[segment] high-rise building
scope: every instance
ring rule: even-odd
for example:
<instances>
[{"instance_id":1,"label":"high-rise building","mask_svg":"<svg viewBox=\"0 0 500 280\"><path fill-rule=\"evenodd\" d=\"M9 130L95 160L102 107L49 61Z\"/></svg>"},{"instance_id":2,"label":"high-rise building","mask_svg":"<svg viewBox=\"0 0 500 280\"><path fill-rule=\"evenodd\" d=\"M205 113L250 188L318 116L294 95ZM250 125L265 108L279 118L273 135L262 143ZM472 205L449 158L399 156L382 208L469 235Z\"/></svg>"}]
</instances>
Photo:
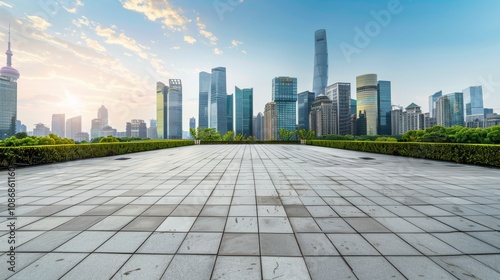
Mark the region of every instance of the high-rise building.
<instances>
[{"instance_id":1,"label":"high-rise building","mask_svg":"<svg viewBox=\"0 0 500 280\"><path fill-rule=\"evenodd\" d=\"M71 118L67 119L66 124L66 138L75 140L75 135L82 132L82 116L78 116Z\"/></svg>"},{"instance_id":2,"label":"high-rise building","mask_svg":"<svg viewBox=\"0 0 500 280\"><path fill-rule=\"evenodd\" d=\"M366 111L359 111L358 114L358 116L356 120L356 135L359 136L366 135L367 127Z\"/></svg>"},{"instance_id":3,"label":"high-rise building","mask_svg":"<svg viewBox=\"0 0 500 280\"><path fill-rule=\"evenodd\" d=\"M104 126L100 132L99 137L106 137L108 136L119 137L116 129L115 129L108 125L109 126ZM125 134L124 136L126 136Z\"/></svg>"},{"instance_id":4,"label":"high-rise building","mask_svg":"<svg viewBox=\"0 0 500 280\"><path fill-rule=\"evenodd\" d=\"M489 114L493 114L494 112L493 108L484 108L484 114L485 118L487 118Z\"/></svg>"},{"instance_id":5,"label":"high-rise building","mask_svg":"<svg viewBox=\"0 0 500 280\"><path fill-rule=\"evenodd\" d=\"M14 132L18 133L22 132L26 133L27 132L27 128L26 125L22 124L20 120L17 120L16 123L16 131Z\"/></svg>"},{"instance_id":6,"label":"high-rise building","mask_svg":"<svg viewBox=\"0 0 500 280\"><path fill-rule=\"evenodd\" d=\"M103 128L104 127L109 125L108 112L107 108L103 105L101 105L101 106L98 110L97 118L101 120Z\"/></svg>"},{"instance_id":7,"label":"high-rise building","mask_svg":"<svg viewBox=\"0 0 500 280\"><path fill-rule=\"evenodd\" d=\"M168 101L168 86L161 82L157 82L157 86L156 90L157 94L157 111L156 109L157 117L157 133L158 139L167 139L167 131L166 127L168 123L167 116L168 109L167 108L168 104L167 99Z\"/></svg>"},{"instance_id":8,"label":"high-rise building","mask_svg":"<svg viewBox=\"0 0 500 280\"><path fill-rule=\"evenodd\" d=\"M333 134L337 131L337 122L336 118L337 114L335 107L333 105L333 101L329 99L326 95L322 94L315 98L315 100L312 104L311 110L309 116L309 126L311 130L315 131L315 136L324 136L328 135Z\"/></svg>"},{"instance_id":9,"label":"high-rise building","mask_svg":"<svg viewBox=\"0 0 500 280\"><path fill-rule=\"evenodd\" d=\"M450 105L451 123L450 125L453 126L457 125L458 126L464 126L464 119L465 121L464 114L465 113L464 106L464 102L463 93L461 92L457 92L453 93L447 94L449 101Z\"/></svg>"},{"instance_id":10,"label":"high-rise building","mask_svg":"<svg viewBox=\"0 0 500 280\"><path fill-rule=\"evenodd\" d=\"M391 115L391 135L401 135L404 133L403 130L403 106L394 105L392 106Z\"/></svg>"},{"instance_id":11,"label":"high-rise building","mask_svg":"<svg viewBox=\"0 0 500 280\"><path fill-rule=\"evenodd\" d=\"M127 122L126 125L126 136L128 137L132 137L147 138L147 126L144 120L138 119L132 119L131 122Z\"/></svg>"},{"instance_id":12,"label":"high-rise building","mask_svg":"<svg viewBox=\"0 0 500 280\"><path fill-rule=\"evenodd\" d=\"M463 100L465 107L465 122L480 122L484 120L484 112L483 97L482 86L472 86L463 90Z\"/></svg>"},{"instance_id":13,"label":"high-rise building","mask_svg":"<svg viewBox=\"0 0 500 280\"><path fill-rule=\"evenodd\" d=\"M276 103L277 109L277 129L278 133L281 129L285 129L289 131L292 131L296 129L296 112L297 90L297 78L287 77L277 77L273 79L273 83L272 100Z\"/></svg>"},{"instance_id":14,"label":"high-rise building","mask_svg":"<svg viewBox=\"0 0 500 280\"><path fill-rule=\"evenodd\" d=\"M228 94L227 97L227 101L226 99L227 105L226 109L227 115L227 131L235 131L234 124L234 101L233 99L234 95L232 94Z\"/></svg>"},{"instance_id":15,"label":"high-rise building","mask_svg":"<svg viewBox=\"0 0 500 280\"><path fill-rule=\"evenodd\" d=\"M351 92L351 83L336 83L327 87L326 92L326 96L332 101L332 105L336 113L335 121L336 121L334 134L345 135L351 133L350 122L351 116L350 112Z\"/></svg>"},{"instance_id":16,"label":"high-rise building","mask_svg":"<svg viewBox=\"0 0 500 280\"><path fill-rule=\"evenodd\" d=\"M65 114L53 114L52 117L52 133L62 138L66 137L65 136Z\"/></svg>"},{"instance_id":17,"label":"high-rise building","mask_svg":"<svg viewBox=\"0 0 500 280\"><path fill-rule=\"evenodd\" d=\"M219 131L222 136L227 133L227 99L226 76L226 67L218 67L212 69L211 80L211 87L209 99L209 127L214 128Z\"/></svg>"},{"instance_id":18,"label":"high-rise building","mask_svg":"<svg viewBox=\"0 0 500 280\"><path fill-rule=\"evenodd\" d=\"M77 142L84 142L82 141L88 142L89 140L89 133L87 132L79 132L81 133L76 133L74 137L74 141Z\"/></svg>"},{"instance_id":19,"label":"high-rise building","mask_svg":"<svg viewBox=\"0 0 500 280\"><path fill-rule=\"evenodd\" d=\"M264 135L264 114L263 114L260 112L254 117L253 122L253 136L255 136L257 140L265 140Z\"/></svg>"},{"instance_id":20,"label":"high-rise building","mask_svg":"<svg viewBox=\"0 0 500 280\"><path fill-rule=\"evenodd\" d=\"M410 130L420 130L424 128L424 115L422 114L421 107L414 103L412 103L404 109L406 109L406 110L403 114L403 133L404 133Z\"/></svg>"},{"instance_id":21,"label":"high-rise building","mask_svg":"<svg viewBox=\"0 0 500 280\"><path fill-rule=\"evenodd\" d=\"M365 114L366 124L366 135L377 135L378 133L377 129L378 125L377 123L378 119L377 83L377 74L367 74L356 77L357 101L357 110L360 112ZM358 130L363 129L358 126ZM359 114L358 117L359 120Z\"/></svg>"},{"instance_id":22,"label":"high-rise building","mask_svg":"<svg viewBox=\"0 0 500 280\"><path fill-rule=\"evenodd\" d=\"M180 79L170 79L169 82L166 112L167 113L166 139L182 139L182 83Z\"/></svg>"},{"instance_id":23,"label":"high-rise building","mask_svg":"<svg viewBox=\"0 0 500 280\"><path fill-rule=\"evenodd\" d=\"M441 96L442 98L442 91L439 91L433 94L434 95L429 96L429 109L430 117L432 118L436 118L436 102Z\"/></svg>"},{"instance_id":24,"label":"high-rise building","mask_svg":"<svg viewBox=\"0 0 500 280\"><path fill-rule=\"evenodd\" d=\"M391 135L391 111L392 107L391 100L391 81L378 81L377 90L377 95L378 119L377 123L378 123L377 133L380 135Z\"/></svg>"},{"instance_id":25,"label":"high-rise building","mask_svg":"<svg viewBox=\"0 0 500 280\"><path fill-rule=\"evenodd\" d=\"M198 126L202 128L209 128L209 99L211 84L211 74L206 72L199 72L199 109L198 122Z\"/></svg>"},{"instance_id":26,"label":"high-rise building","mask_svg":"<svg viewBox=\"0 0 500 280\"><path fill-rule=\"evenodd\" d=\"M147 130L147 137L151 139L158 139L157 128L157 123L156 119L151 119L150 122L150 126Z\"/></svg>"},{"instance_id":27,"label":"high-rise building","mask_svg":"<svg viewBox=\"0 0 500 280\"><path fill-rule=\"evenodd\" d=\"M315 98L315 93L313 92L305 91L298 94L297 99L298 121L298 129L300 130L304 129L306 130L310 130L309 125L309 114L311 109L312 103L313 103Z\"/></svg>"},{"instance_id":28,"label":"high-rise building","mask_svg":"<svg viewBox=\"0 0 500 280\"><path fill-rule=\"evenodd\" d=\"M12 58L13 54L11 50L10 33L10 28L9 26L8 39L8 48L6 52L7 59L6 66L0 69L0 139L5 139L14 135L16 130L17 110L17 80L19 79L20 75L18 71L12 67Z\"/></svg>"},{"instance_id":29,"label":"high-rise building","mask_svg":"<svg viewBox=\"0 0 500 280\"><path fill-rule=\"evenodd\" d=\"M265 105L264 120L264 136L265 140L277 140L278 138L278 123L277 108L277 104L274 102L269 102Z\"/></svg>"},{"instance_id":30,"label":"high-rise building","mask_svg":"<svg viewBox=\"0 0 500 280\"><path fill-rule=\"evenodd\" d=\"M235 134L241 134L247 137L253 135L253 88L241 89L235 86L236 106L236 129Z\"/></svg>"},{"instance_id":31,"label":"high-rise building","mask_svg":"<svg viewBox=\"0 0 500 280\"><path fill-rule=\"evenodd\" d=\"M100 137L101 130L102 130L104 126L103 127L102 120L100 119L92 119L91 124L91 128L90 135L91 139L95 138Z\"/></svg>"},{"instance_id":32,"label":"high-rise building","mask_svg":"<svg viewBox=\"0 0 500 280\"><path fill-rule=\"evenodd\" d=\"M33 130L33 136L41 137L44 136L48 136L50 133L50 129L43 124L41 123L37 123L39 124L36 124L34 129Z\"/></svg>"},{"instance_id":33,"label":"high-rise building","mask_svg":"<svg viewBox=\"0 0 500 280\"><path fill-rule=\"evenodd\" d=\"M350 115L357 115L357 100L355 99L351 99L350 102Z\"/></svg>"},{"instance_id":34,"label":"high-rise building","mask_svg":"<svg viewBox=\"0 0 500 280\"><path fill-rule=\"evenodd\" d=\"M192 129L196 129L196 119L195 117L191 117L189 120L189 128Z\"/></svg>"},{"instance_id":35,"label":"high-rise building","mask_svg":"<svg viewBox=\"0 0 500 280\"><path fill-rule=\"evenodd\" d=\"M328 58L327 43L326 32L323 28L315 32L315 45L314 68L313 87L313 91L316 97L321 94L325 94L328 81Z\"/></svg>"},{"instance_id":36,"label":"high-rise building","mask_svg":"<svg viewBox=\"0 0 500 280\"><path fill-rule=\"evenodd\" d=\"M435 118L430 117L430 113L424 113L424 125L423 129L427 129L437 125L436 120Z\"/></svg>"},{"instance_id":37,"label":"high-rise building","mask_svg":"<svg viewBox=\"0 0 500 280\"><path fill-rule=\"evenodd\" d=\"M450 101L447 95L446 95L437 99L436 104L436 121L437 125L443 126L446 127L450 127L451 125L451 116L450 105Z\"/></svg>"}]
</instances>

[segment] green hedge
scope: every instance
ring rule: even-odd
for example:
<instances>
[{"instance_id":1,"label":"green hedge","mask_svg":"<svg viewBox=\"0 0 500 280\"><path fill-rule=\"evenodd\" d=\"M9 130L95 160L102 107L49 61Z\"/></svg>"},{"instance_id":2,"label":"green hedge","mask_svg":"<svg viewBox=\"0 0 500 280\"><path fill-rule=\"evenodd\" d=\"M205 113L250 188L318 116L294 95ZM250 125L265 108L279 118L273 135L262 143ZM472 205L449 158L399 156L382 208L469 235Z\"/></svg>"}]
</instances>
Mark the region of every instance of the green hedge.
<instances>
[{"instance_id":1,"label":"green hedge","mask_svg":"<svg viewBox=\"0 0 500 280\"><path fill-rule=\"evenodd\" d=\"M300 144L300 141L290 141L270 140L266 140L246 141L207 141L201 140L200 144L203 145L222 144Z\"/></svg>"},{"instance_id":2,"label":"green hedge","mask_svg":"<svg viewBox=\"0 0 500 280\"><path fill-rule=\"evenodd\" d=\"M345 141L323 140L308 140L306 144L312 145L351 150L392 155L399 155L412 157L448 161L453 162L479 165L500 166L500 145L476 144L431 143L401 142L384 142L362 141Z\"/></svg>"},{"instance_id":3,"label":"green hedge","mask_svg":"<svg viewBox=\"0 0 500 280\"><path fill-rule=\"evenodd\" d=\"M160 140L158 141L130 142L109 143L89 144L67 145L24 146L20 147L0 147L0 166L5 167L13 163L21 165L30 165L43 164L90 158L110 156L161 149L184 146L193 145L195 141L189 140Z\"/></svg>"}]
</instances>

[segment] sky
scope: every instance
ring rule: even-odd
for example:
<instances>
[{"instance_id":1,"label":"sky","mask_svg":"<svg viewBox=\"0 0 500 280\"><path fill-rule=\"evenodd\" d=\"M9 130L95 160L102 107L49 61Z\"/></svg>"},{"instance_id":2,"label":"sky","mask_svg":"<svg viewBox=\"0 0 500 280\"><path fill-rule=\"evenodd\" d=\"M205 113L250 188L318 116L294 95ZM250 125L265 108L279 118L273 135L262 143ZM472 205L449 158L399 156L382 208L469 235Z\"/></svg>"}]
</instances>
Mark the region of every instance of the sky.
<instances>
[{"instance_id":1,"label":"sky","mask_svg":"<svg viewBox=\"0 0 500 280\"><path fill-rule=\"evenodd\" d=\"M424 112L428 112L428 96L442 89L444 94L461 91L469 86L483 85L484 106L500 111L500 21L498 17L500 1L492 0L471 1L467 0L330 0L326 1L278 0L74 0L0 0L0 50L7 49L8 27L10 21L12 37L13 65L21 74L18 84L18 117L31 131L36 123L43 123L50 127L52 114L65 113L67 118L83 115L83 131L89 131L91 120L97 117L97 109L102 105L108 108L110 126L124 132L126 122L135 119L156 119L156 81L168 83L168 79L181 79L183 84L183 129L188 130L190 116L198 118L198 72L221 66L226 67L228 93L234 93L234 86L254 89L254 115L263 111L266 103L271 101L272 79L281 75L298 78L298 92L312 89L314 54L314 32L318 29L326 29L329 57L328 85L337 82L351 82L351 98L355 98L356 76L371 73L377 74L379 80L389 80L392 84L392 104L406 106L413 102L421 106ZM0 66L6 65L3 55Z\"/></svg>"}]
</instances>

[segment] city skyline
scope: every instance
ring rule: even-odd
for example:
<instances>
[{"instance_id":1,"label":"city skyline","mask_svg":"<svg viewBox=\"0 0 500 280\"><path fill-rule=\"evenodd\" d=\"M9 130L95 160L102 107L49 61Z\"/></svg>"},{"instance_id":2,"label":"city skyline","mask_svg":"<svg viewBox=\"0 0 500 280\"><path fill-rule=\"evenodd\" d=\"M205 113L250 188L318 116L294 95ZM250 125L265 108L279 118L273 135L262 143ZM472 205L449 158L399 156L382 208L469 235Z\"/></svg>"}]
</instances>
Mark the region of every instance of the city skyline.
<instances>
[{"instance_id":1,"label":"city skyline","mask_svg":"<svg viewBox=\"0 0 500 280\"><path fill-rule=\"evenodd\" d=\"M227 70L227 88L232 89L236 85L246 88L254 88L254 114L264 111L264 105L271 100L273 77L284 76L297 77L298 92L312 89L312 72L314 49L312 42L315 30L325 29L328 38L329 66L329 85L338 82L349 82L355 85L355 77L367 73L377 73L380 79L392 81L392 103L404 106L413 102L422 107L422 111L428 112L428 95L441 90L446 95L476 85L483 85L484 106L500 110L499 86L500 72L495 66L498 56L499 39L491 35L495 29L493 8L500 5L493 1L479 5L465 1L444 1L430 5L431 1L372 1L317 3L295 3L252 1L224 3L232 10L214 7L213 3L192 2L179 4L171 1L163 1L164 7L155 6L154 1L126 0L101 3L82 1L66 1L55 8L24 1L1 1L0 6L0 47L6 48L8 22L12 23L13 66L24 74L18 85L18 117L30 130L39 122L49 125L53 114L60 113L70 117L82 115L82 130L88 132L96 109L103 104L108 108L110 125L120 131L124 131L126 122L132 119L148 120L155 117L155 82L177 78L183 80L183 130L187 130L189 117L198 116L198 72L223 65ZM334 18L326 16L328 11L343 9L345 14ZM374 26L363 45L358 31L364 32ZM278 8L284 10L278 19L269 17ZM263 14L261 23L250 21L258 12ZM116 10L117 15L110 17L101 10ZM294 16L303 11L307 11L302 19ZM277 30L288 30L276 37Z\"/></svg>"}]
</instances>

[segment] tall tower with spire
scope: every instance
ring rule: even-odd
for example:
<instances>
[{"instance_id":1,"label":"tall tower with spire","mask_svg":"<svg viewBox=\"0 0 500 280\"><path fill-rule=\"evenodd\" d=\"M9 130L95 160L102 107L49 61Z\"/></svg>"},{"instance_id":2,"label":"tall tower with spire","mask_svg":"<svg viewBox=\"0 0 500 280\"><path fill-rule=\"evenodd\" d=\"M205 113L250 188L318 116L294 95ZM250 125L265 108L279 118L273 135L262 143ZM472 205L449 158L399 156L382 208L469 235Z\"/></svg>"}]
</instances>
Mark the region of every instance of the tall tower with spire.
<instances>
[{"instance_id":1,"label":"tall tower with spire","mask_svg":"<svg viewBox=\"0 0 500 280\"><path fill-rule=\"evenodd\" d=\"M17 80L19 79L20 75L18 71L12 67L12 58L13 54L11 50L10 33L10 25L9 23L8 42L8 48L6 52L7 60L7 66L0 68L0 139L5 139L15 134L15 130L17 117Z\"/></svg>"},{"instance_id":2,"label":"tall tower with spire","mask_svg":"<svg viewBox=\"0 0 500 280\"><path fill-rule=\"evenodd\" d=\"M315 32L315 45L314 66L313 91L316 97L321 94L325 94L328 81L328 59L327 42L326 33L325 29L320 29Z\"/></svg>"}]
</instances>

